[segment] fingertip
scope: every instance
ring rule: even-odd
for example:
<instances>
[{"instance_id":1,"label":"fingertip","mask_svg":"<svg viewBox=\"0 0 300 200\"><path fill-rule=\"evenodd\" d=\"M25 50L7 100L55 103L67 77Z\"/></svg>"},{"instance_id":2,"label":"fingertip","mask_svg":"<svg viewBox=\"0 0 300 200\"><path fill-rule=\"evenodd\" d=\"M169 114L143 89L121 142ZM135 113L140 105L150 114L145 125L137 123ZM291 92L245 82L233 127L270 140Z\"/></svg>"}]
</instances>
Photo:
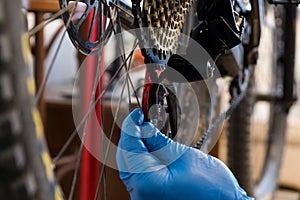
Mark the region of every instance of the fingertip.
<instances>
[{"instance_id":1,"label":"fingertip","mask_svg":"<svg viewBox=\"0 0 300 200\"><path fill-rule=\"evenodd\" d=\"M133 110L125 119L123 122L121 131L127 135L130 136L128 135L135 137L141 138L141 126L143 122L144 118L144 116L141 109L137 108L138 109ZM123 133L122 136L123 134L125 138L125 136Z\"/></svg>"},{"instance_id":2,"label":"fingertip","mask_svg":"<svg viewBox=\"0 0 300 200\"><path fill-rule=\"evenodd\" d=\"M144 115L141 108L137 108L133 110L130 114L131 115L129 115L133 122L137 125L141 126L144 120Z\"/></svg>"},{"instance_id":3,"label":"fingertip","mask_svg":"<svg viewBox=\"0 0 300 200\"><path fill-rule=\"evenodd\" d=\"M152 123L148 122L144 122L141 127L142 133L143 138L149 138L157 134L159 131Z\"/></svg>"}]
</instances>

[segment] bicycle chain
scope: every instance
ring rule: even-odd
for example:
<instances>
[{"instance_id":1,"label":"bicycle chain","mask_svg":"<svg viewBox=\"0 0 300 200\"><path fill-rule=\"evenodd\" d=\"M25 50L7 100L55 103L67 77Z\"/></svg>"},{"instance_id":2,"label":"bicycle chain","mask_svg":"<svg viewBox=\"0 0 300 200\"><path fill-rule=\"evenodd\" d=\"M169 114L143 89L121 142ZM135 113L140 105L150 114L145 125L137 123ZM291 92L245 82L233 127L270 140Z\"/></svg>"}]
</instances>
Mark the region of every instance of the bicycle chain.
<instances>
[{"instance_id":1,"label":"bicycle chain","mask_svg":"<svg viewBox=\"0 0 300 200\"><path fill-rule=\"evenodd\" d=\"M198 149L202 149L201 148L203 144L207 139L208 138L217 131L217 130L222 124L231 114L233 111L239 104L243 99L245 96L248 89L249 84L250 80L250 76L254 73L254 69L252 66L248 66L250 67L244 71L245 77L244 76L245 79L242 85L241 86L241 92L237 95L232 98L230 105L225 111L221 113L218 117L206 131L197 142L194 146L194 148Z\"/></svg>"}]
</instances>

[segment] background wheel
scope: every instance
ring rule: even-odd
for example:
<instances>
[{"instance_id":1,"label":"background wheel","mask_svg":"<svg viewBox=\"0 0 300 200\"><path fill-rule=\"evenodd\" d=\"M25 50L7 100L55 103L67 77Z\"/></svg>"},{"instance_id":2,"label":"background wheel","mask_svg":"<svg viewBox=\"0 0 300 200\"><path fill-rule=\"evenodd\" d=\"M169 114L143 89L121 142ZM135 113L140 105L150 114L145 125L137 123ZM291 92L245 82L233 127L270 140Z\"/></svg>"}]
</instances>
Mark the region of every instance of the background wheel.
<instances>
[{"instance_id":1,"label":"background wheel","mask_svg":"<svg viewBox=\"0 0 300 200\"><path fill-rule=\"evenodd\" d=\"M293 59L294 52L293 47L288 53L286 50L287 41L295 42L294 36L287 36L288 30L284 29L287 25L292 26L293 18L287 18L286 12L295 12L295 6L282 6L272 7L270 6L267 13L266 20L266 28L263 33L269 35L269 40L266 42L274 42L273 50L262 56L272 55L271 62L267 63L261 63L255 74L251 78L250 84L246 95L240 104L234 111L229 120L227 143L227 147L228 151L227 156L229 166L238 180L242 188L246 190L249 195L253 195L258 199L271 198L277 186L285 144L286 136L286 128L288 111L290 106L284 100L284 71L286 59ZM254 133L252 116L254 109L262 114L268 113L265 126L269 127L265 134L258 128ZM263 148L256 152L253 143L258 144L261 139ZM267 81L264 93L260 93L260 90ZM260 101L264 101L266 105L263 107L259 107ZM255 83L260 77L264 80L259 83ZM266 45L261 44L262 47Z\"/></svg>"}]
</instances>

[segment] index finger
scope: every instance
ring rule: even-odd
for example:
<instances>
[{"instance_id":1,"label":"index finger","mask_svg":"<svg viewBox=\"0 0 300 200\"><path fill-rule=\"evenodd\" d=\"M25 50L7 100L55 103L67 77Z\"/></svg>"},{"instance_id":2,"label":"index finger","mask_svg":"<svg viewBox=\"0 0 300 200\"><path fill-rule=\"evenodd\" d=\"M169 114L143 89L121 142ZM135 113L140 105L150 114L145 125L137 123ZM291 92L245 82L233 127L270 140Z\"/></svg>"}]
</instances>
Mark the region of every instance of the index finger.
<instances>
[{"instance_id":1,"label":"index finger","mask_svg":"<svg viewBox=\"0 0 300 200\"><path fill-rule=\"evenodd\" d=\"M141 126L143 122L143 114L141 109L136 109L125 119L122 126L121 135L119 142L116 156L118 167L120 172L124 172L132 174L133 173L142 173L154 171L159 170L165 167L155 156L150 153L145 145L142 140L142 135ZM122 173L121 176L122 179Z\"/></svg>"}]
</instances>

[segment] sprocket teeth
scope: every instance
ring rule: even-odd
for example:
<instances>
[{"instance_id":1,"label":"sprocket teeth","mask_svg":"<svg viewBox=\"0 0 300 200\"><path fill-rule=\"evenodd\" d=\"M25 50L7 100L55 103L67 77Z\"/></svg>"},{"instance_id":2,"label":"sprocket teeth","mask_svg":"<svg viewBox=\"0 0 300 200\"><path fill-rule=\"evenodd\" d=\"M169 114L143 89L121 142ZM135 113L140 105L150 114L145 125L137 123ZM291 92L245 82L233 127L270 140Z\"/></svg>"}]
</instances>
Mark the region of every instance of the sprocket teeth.
<instances>
[{"instance_id":1,"label":"sprocket teeth","mask_svg":"<svg viewBox=\"0 0 300 200\"><path fill-rule=\"evenodd\" d=\"M146 44L152 44L154 48L153 52L161 58L166 58L168 53L169 55L174 53L177 47L178 39L182 29L184 21L187 15L189 10L193 4L195 0L143 0L143 11L145 19L143 19L143 26L150 28L150 34L146 40L145 36L144 34L142 41ZM162 28L158 31L151 29L151 28Z\"/></svg>"}]
</instances>

